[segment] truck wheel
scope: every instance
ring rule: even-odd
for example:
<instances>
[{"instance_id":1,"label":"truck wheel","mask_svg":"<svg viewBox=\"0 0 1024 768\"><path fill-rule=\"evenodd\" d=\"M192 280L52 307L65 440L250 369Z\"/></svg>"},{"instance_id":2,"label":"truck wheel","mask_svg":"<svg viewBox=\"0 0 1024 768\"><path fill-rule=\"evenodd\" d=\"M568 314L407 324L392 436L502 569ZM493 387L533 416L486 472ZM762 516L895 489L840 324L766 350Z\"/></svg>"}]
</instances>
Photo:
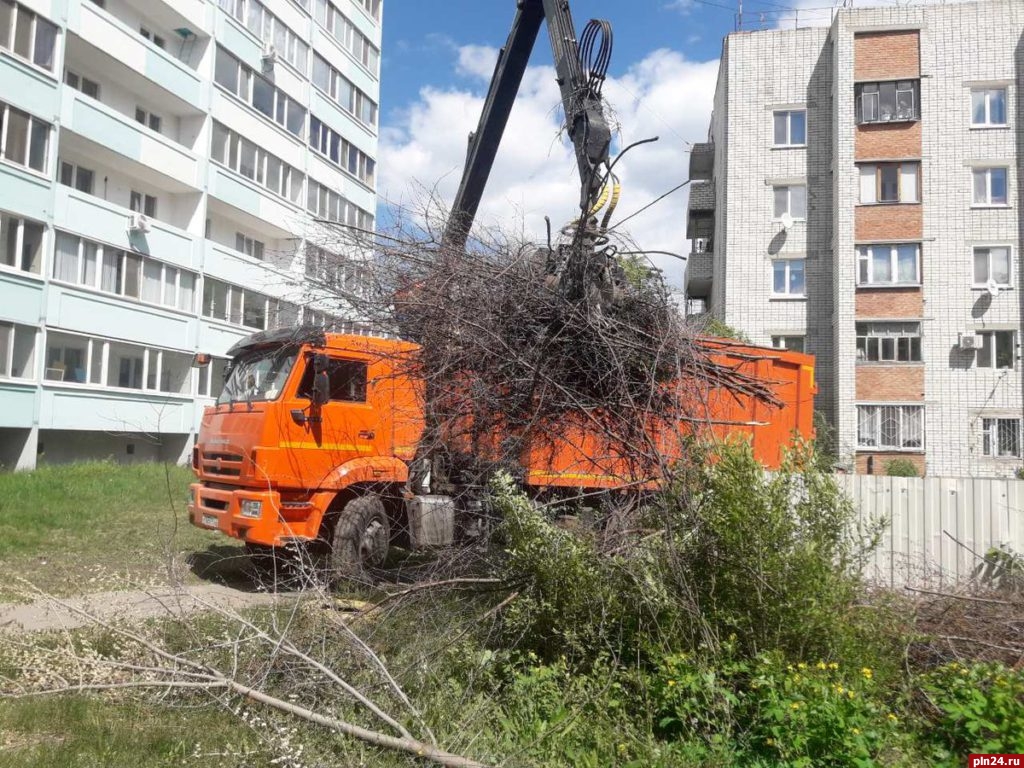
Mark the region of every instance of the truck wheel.
<instances>
[{"instance_id":1,"label":"truck wheel","mask_svg":"<svg viewBox=\"0 0 1024 768\"><path fill-rule=\"evenodd\" d=\"M354 498L346 503L335 526L332 539L330 566L334 574L357 573L366 568L380 567L387 556L390 534L388 518L383 502L378 496L370 494Z\"/></svg>"}]
</instances>

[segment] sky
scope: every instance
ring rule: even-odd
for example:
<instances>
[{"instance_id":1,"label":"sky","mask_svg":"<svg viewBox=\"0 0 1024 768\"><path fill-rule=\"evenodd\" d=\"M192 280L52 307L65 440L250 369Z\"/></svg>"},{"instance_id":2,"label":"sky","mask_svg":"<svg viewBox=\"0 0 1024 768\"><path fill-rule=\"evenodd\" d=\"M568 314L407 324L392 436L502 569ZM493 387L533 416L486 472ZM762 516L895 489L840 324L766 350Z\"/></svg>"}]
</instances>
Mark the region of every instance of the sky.
<instances>
[{"instance_id":1,"label":"sky","mask_svg":"<svg viewBox=\"0 0 1024 768\"><path fill-rule=\"evenodd\" d=\"M384 0L379 166L380 222L386 227L395 208L412 207L432 193L449 205L460 181L468 132L476 127L499 47L505 43L515 14L516 0ZM615 169L623 179L623 195L613 222L641 209L688 178L689 145L706 140L723 36L735 28L735 0L571 0L577 31L592 17L608 19L615 30L612 63L604 94L614 113L618 147L657 135L660 141L632 150ZM578 208L579 182L572 150L559 132L561 125L560 99L545 30L541 31L476 221L484 225L502 224L540 243L544 238L544 215L549 215L556 230L573 219ZM689 248L685 236L687 191L684 187L629 221L623 229L645 251L662 250L685 256ZM754 27L790 24L779 0L745 0L745 19ZM684 261L660 254L651 258L673 286L682 286ZM831 0L789 0L809 8L831 4ZM890 2L895 0L858 0L858 4Z\"/></svg>"}]
</instances>

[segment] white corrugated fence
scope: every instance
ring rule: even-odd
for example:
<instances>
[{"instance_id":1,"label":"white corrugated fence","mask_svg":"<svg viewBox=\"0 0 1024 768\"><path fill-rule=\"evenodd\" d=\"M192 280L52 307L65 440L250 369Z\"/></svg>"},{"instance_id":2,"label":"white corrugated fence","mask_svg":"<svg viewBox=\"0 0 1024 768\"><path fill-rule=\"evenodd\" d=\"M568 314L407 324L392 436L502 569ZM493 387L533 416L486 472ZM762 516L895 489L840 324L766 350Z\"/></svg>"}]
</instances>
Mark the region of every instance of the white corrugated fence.
<instances>
[{"instance_id":1,"label":"white corrugated fence","mask_svg":"<svg viewBox=\"0 0 1024 768\"><path fill-rule=\"evenodd\" d=\"M864 574L874 582L892 587L912 586L928 588L947 588L981 578L986 566L982 559L990 549L1000 547L1024 555L1024 481L992 478L911 478L880 476L847 475L839 477L841 484L852 497L861 522L881 518L889 521L880 544Z\"/></svg>"}]
</instances>

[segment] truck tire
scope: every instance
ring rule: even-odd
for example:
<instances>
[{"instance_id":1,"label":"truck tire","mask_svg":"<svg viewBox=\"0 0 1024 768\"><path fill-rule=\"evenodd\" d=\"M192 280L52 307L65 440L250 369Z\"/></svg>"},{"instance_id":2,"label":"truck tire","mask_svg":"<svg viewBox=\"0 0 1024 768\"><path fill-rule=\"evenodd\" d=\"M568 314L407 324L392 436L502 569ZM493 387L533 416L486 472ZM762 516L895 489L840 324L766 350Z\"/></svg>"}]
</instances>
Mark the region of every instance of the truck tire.
<instances>
[{"instance_id":1,"label":"truck tire","mask_svg":"<svg viewBox=\"0 0 1024 768\"><path fill-rule=\"evenodd\" d=\"M381 498L374 494L365 494L349 500L344 506L334 527L331 543L330 566L332 573L339 575L357 574L368 568L374 568L382 565L387 555L390 536L390 528L387 514Z\"/></svg>"}]
</instances>

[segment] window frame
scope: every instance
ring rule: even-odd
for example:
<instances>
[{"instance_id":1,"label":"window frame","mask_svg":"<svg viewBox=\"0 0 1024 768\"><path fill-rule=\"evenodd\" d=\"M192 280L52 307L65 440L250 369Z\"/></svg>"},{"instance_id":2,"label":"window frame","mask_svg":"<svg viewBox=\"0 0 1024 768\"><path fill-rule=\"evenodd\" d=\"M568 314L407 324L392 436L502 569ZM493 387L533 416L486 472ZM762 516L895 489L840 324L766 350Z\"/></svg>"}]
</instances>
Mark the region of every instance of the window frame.
<instances>
[{"instance_id":1,"label":"window frame","mask_svg":"<svg viewBox=\"0 0 1024 768\"><path fill-rule=\"evenodd\" d=\"M1006 208L1011 206L1010 169L1008 165L978 165L971 168L971 208ZM993 171L1001 171L1004 175L1004 185L1006 197L1005 202L993 202L992 187ZM985 187L986 199L982 201L977 200L977 177L979 173L985 174Z\"/></svg>"},{"instance_id":2,"label":"window frame","mask_svg":"<svg viewBox=\"0 0 1024 768\"><path fill-rule=\"evenodd\" d=\"M10 222L15 222L16 232L13 239L13 254L14 264L0 262L0 270L7 270L43 278L43 270L51 237L48 233L53 232L45 223L5 211L0 211L0 237L10 238ZM25 228L28 223L39 229L39 241L35 261L36 270L25 268ZM5 249L12 243L9 241L1 243ZM7 228L2 227L4 221L8 222Z\"/></svg>"},{"instance_id":3,"label":"window frame","mask_svg":"<svg viewBox=\"0 0 1024 768\"><path fill-rule=\"evenodd\" d=\"M789 109L777 109L772 111L773 121L772 125L773 131L773 140L772 147L777 148L805 148L807 144L807 108L791 108ZM793 115L802 115L803 123L803 142L793 142ZM778 119L784 115L785 125L785 141L781 143L778 140Z\"/></svg>"},{"instance_id":4,"label":"window frame","mask_svg":"<svg viewBox=\"0 0 1024 768\"><path fill-rule=\"evenodd\" d=\"M796 183L792 184L772 184L773 200L773 221L777 222L782 220L783 216L788 213L795 221L806 221L808 205L807 187L806 183ZM804 190L803 194L804 208L803 213L799 216L793 215L793 189L800 188ZM778 209L778 193L782 190L786 190L786 205L784 210L780 213Z\"/></svg>"},{"instance_id":5,"label":"window frame","mask_svg":"<svg viewBox=\"0 0 1024 768\"><path fill-rule=\"evenodd\" d=\"M974 245L971 252L972 258L972 288L977 289L987 288L989 280L993 280L993 251L1006 250L1007 268L1007 282L995 282L998 287L1006 289L1014 288L1014 257L1012 244L994 244L992 245ZM977 258L980 251L987 251L986 266L986 273L988 277L980 283L977 279Z\"/></svg>"},{"instance_id":6,"label":"window frame","mask_svg":"<svg viewBox=\"0 0 1024 768\"><path fill-rule=\"evenodd\" d=\"M52 77L57 78L57 64L60 59L60 48L62 36L60 26L46 17L14 0L8 0L11 7L11 24L7 40L0 40L0 50L22 62ZM53 44L50 54L50 66L46 67L36 61L37 47L39 40L39 21L52 28ZM27 56L16 49L19 28L23 22L23 14L28 16L29 31L28 35L29 47Z\"/></svg>"},{"instance_id":7,"label":"window frame","mask_svg":"<svg viewBox=\"0 0 1024 768\"><path fill-rule=\"evenodd\" d=\"M979 86L970 88L969 94L970 98L970 128L1009 128L1009 88L1005 85L1001 86ZM990 95L997 92L1002 92L1002 100L1003 122L992 122L991 117L992 112L991 105L992 101ZM979 94L984 94L984 111L985 121L976 123L976 111L975 96Z\"/></svg>"},{"instance_id":8,"label":"window frame","mask_svg":"<svg viewBox=\"0 0 1024 768\"><path fill-rule=\"evenodd\" d=\"M12 106L4 102L0 103L0 161L16 166L30 173L49 178L49 167L51 156L53 129L52 124L37 117L30 113ZM16 113L25 118L24 152L22 160L13 159L7 155L8 143L11 127L11 113ZM37 168L31 165L34 154L37 124L46 128L46 138L43 150L43 157L42 168Z\"/></svg>"},{"instance_id":9,"label":"window frame","mask_svg":"<svg viewBox=\"0 0 1024 768\"><path fill-rule=\"evenodd\" d=\"M856 266L855 271L856 289L921 287L922 281L921 269L922 253L922 244L918 242L898 242L894 243L860 244L856 246ZM908 246L915 246L915 281L902 281L898 280L899 272L899 248ZM889 270L894 279L884 282L874 280L874 261L872 249L890 247ZM862 281L862 266L865 262L867 266L867 280Z\"/></svg>"},{"instance_id":10,"label":"window frame","mask_svg":"<svg viewBox=\"0 0 1024 768\"><path fill-rule=\"evenodd\" d=\"M877 205L908 205L921 204L922 190L921 161L917 160L857 163L859 185L858 190L858 205L872 206ZM895 200L883 200L883 188L884 171L895 167L896 173L896 188L897 196ZM905 167L911 167L915 168L914 179L914 200L903 200ZM873 169L874 183L874 200L864 201L862 194L864 190L863 180L865 175L864 170L869 168Z\"/></svg>"},{"instance_id":11,"label":"window frame","mask_svg":"<svg viewBox=\"0 0 1024 768\"><path fill-rule=\"evenodd\" d=\"M973 333L982 337L982 344L975 354L975 367L980 369L1001 370L1015 370L1017 366L1017 331L1010 329L991 329L989 330L975 330ZM1000 351L1007 353L1007 346L1009 347L1010 365L1000 365ZM1008 345L1005 339L1009 336Z\"/></svg>"},{"instance_id":12,"label":"window frame","mask_svg":"<svg viewBox=\"0 0 1024 768\"><path fill-rule=\"evenodd\" d=\"M927 443L927 429L925 408L923 404L876 402L856 403L856 451L861 452L894 452L921 453L925 452ZM884 433L882 417L888 415L884 409L894 409L898 419L897 430L897 445L883 443ZM867 409L873 409L866 413L874 423L872 428L875 443L862 442L862 426L866 420L864 416ZM915 440L908 433L914 425L908 416L911 411L919 414L919 438Z\"/></svg>"},{"instance_id":13,"label":"window frame","mask_svg":"<svg viewBox=\"0 0 1024 768\"><path fill-rule=\"evenodd\" d=\"M1022 421L1021 417L999 416L981 416L982 455L987 458L1002 460L1019 460L1022 456ZM1013 432L1012 437L1015 442L1015 452L1003 452L1001 448L1004 436L1003 426L1013 424Z\"/></svg>"},{"instance_id":14,"label":"window frame","mask_svg":"<svg viewBox=\"0 0 1024 768\"><path fill-rule=\"evenodd\" d=\"M11 321L0 321L0 334L6 335L6 341L4 346L0 347L4 352L0 360L0 380L17 381L35 381L38 377L38 368L37 364L39 328ZM24 333L31 336L31 346L28 360L21 375L14 375L14 368L15 354L17 349L19 328Z\"/></svg>"},{"instance_id":15,"label":"window frame","mask_svg":"<svg viewBox=\"0 0 1024 768\"><path fill-rule=\"evenodd\" d=\"M855 103L855 124L860 125L885 124L900 122L912 122L921 120L920 78L902 78L859 82L855 83L854 89ZM893 108L893 116L887 120L882 118L882 104L883 86L892 86ZM899 105L901 93L911 93L913 100L913 116L900 116L900 109ZM865 104L874 101L872 112L877 116L873 119L865 119ZM901 84L910 84L910 88L901 88ZM874 99L866 99L865 95L874 95Z\"/></svg>"},{"instance_id":16,"label":"window frame","mask_svg":"<svg viewBox=\"0 0 1024 768\"><path fill-rule=\"evenodd\" d=\"M806 299L806 258L772 258L771 262L772 266L772 287L771 298L776 299ZM794 264L799 264L800 284L802 289L799 293L791 290L795 272L792 268ZM785 289L782 293L776 290L777 266L784 266L783 277Z\"/></svg>"},{"instance_id":17,"label":"window frame","mask_svg":"<svg viewBox=\"0 0 1024 768\"><path fill-rule=\"evenodd\" d=\"M795 333L775 334L771 335L771 348L802 353L806 353L806 333ZM799 344L796 347L790 346L791 340L799 340Z\"/></svg>"},{"instance_id":18,"label":"window frame","mask_svg":"<svg viewBox=\"0 0 1024 768\"><path fill-rule=\"evenodd\" d=\"M923 365L923 343L922 322L918 320L877 320L855 322L856 350L856 365ZM880 332L880 326L907 326L899 332ZM887 353L886 340L892 340ZM906 359L900 359L904 349ZM876 356L872 359L872 346ZM911 326L917 326L912 331Z\"/></svg>"}]
</instances>

